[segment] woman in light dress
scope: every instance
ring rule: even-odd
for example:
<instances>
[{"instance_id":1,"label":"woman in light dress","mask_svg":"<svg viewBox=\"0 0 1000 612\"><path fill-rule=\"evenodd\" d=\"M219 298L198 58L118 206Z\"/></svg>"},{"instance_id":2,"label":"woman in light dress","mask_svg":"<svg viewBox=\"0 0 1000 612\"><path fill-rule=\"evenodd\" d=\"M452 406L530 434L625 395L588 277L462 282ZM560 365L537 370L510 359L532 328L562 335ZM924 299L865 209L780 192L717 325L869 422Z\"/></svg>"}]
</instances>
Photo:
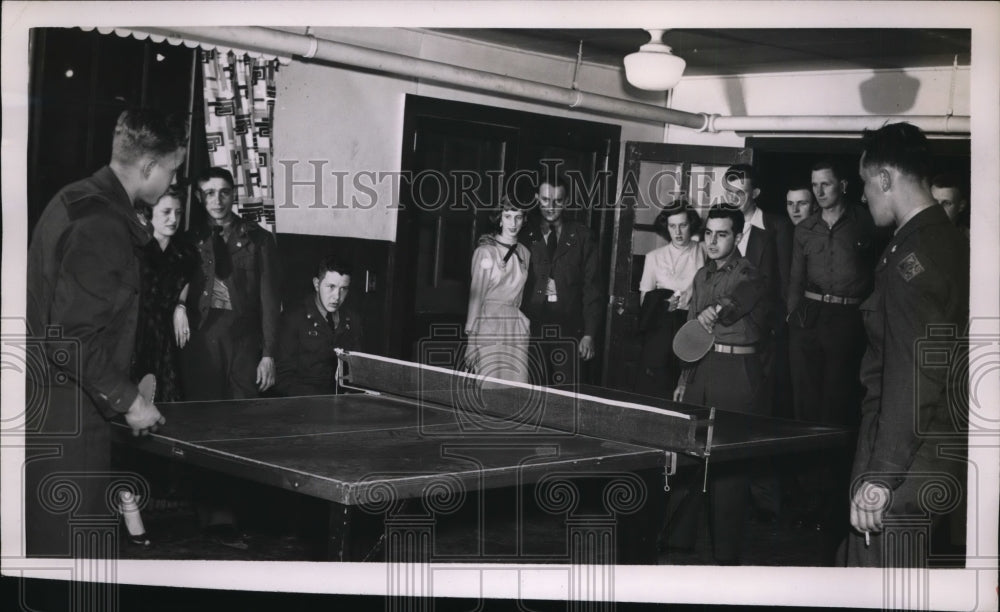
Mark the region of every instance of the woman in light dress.
<instances>
[{"instance_id":1,"label":"woman in light dress","mask_svg":"<svg viewBox=\"0 0 1000 612\"><path fill-rule=\"evenodd\" d=\"M524 223L524 212L506 198L492 218L497 227L495 233L482 236L472 258L470 295L465 330L468 337L466 364L477 374L515 382L529 383L528 345L530 332L529 320L519 311L523 289L527 278L530 253L524 245L518 243L517 237Z\"/></svg>"},{"instance_id":2,"label":"woman in light dress","mask_svg":"<svg viewBox=\"0 0 1000 612\"><path fill-rule=\"evenodd\" d=\"M643 340L635 390L636 392L666 399L672 398L672 389L681 371L681 364L672 349L674 335L686 321L693 280L696 272L706 261L700 242L691 239L700 232L701 219L685 198L670 203L657 217L654 223L657 231L669 244L647 253L640 286L641 300L660 299L663 292L653 292L658 289L670 290L672 294L664 301L657 314L647 327Z\"/></svg>"}]
</instances>

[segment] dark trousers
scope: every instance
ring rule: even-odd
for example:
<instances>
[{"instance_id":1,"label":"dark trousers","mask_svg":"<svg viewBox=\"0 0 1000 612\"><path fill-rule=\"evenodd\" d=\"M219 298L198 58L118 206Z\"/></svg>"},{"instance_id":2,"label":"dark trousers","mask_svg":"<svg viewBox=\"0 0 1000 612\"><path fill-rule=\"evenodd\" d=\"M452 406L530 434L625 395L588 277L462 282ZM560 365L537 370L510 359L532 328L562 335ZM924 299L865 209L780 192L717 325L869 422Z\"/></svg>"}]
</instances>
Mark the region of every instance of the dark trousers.
<instances>
[{"instance_id":1,"label":"dark trousers","mask_svg":"<svg viewBox=\"0 0 1000 612\"><path fill-rule=\"evenodd\" d=\"M667 538L670 545L687 548L694 545L698 524L707 502L714 558L721 563L734 563L739 561L750 494L750 486L755 465L744 463L709 465L707 501L699 488L673 493L668 508ZM763 375L759 354L733 355L711 351L697 364L692 378L688 383L684 398L685 402L746 414L765 414ZM690 483L697 488L701 484L697 483Z\"/></svg>"},{"instance_id":2,"label":"dark trousers","mask_svg":"<svg viewBox=\"0 0 1000 612\"><path fill-rule=\"evenodd\" d=\"M26 436L24 499L27 553L31 556L91 558L117 557L117 515L112 487L128 481L134 493L145 487L136 486L139 476L112 473L110 426L79 388L72 384L32 387L29 380L28 397L36 400L26 417L28 432Z\"/></svg>"},{"instance_id":3,"label":"dark trousers","mask_svg":"<svg viewBox=\"0 0 1000 612\"><path fill-rule=\"evenodd\" d=\"M794 317L790 326L790 357L795 419L851 428L857 428L862 389L859 379L860 363L866 344L862 318L857 306L829 304L809 300L798 313L808 315L801 319ZM805 522L819 524L834 537L841 537L848 524L849 502L848 494L853 447L844 450L803 456L794 473L795 499L800 500L800 511Z\"/></svg>"},{"instance_id":4,"label":"dark trousers","mask_svg":"<svg viewBox=\"0 0 1000 612\"><path fill-rule=\"evenodd\" d=\"M815 302L808 307L815 309L814 323L808 327L790 326L790 354L795 419L841 426L853 427L857 425L862 390L859 379L860 362L865 348L865 334L861 315L857 306L829 304Z\"/></svg>"},{"instance_id":5,"label":"dark trousers","mask_svg":"<svg viewBox=\"0 0 1000 612\"><path fill-rule=\"evenodd\" d=\"M191 341L183 350L181 356L182 383L187 401L208 401L228 399L250 399L258 397L256 371L261 355L260 328L227 310L210 309L207 319L192 335ZM202 526L233 524L235 520L233 508L239 506L239 483L231 479L209 474L199 474L193 480L193 494Z\"/></svg>"},{"instance_id":6,"label":"dark trousers","mask_svg":"<svg viewBox=\"0 0 1000 612\"><path fill-rule=\"evenodd\" d=\"M545 302L531 322L532 343L529 354L531 379L532 384L547 385L572 385L587 381L585 362L579 359L579 340L581 336L581 327L580 323L565 315L557 305Z\"/></svg>"},{"instance_id":7,"label":"dark trousers","mask_svg":"<svg viewBox=\"0 0 1000 612\"><path fill-rule=\"evenodd\" d=\"M671 400L681 372L681 363L673 351L673 339L678 329L686 322L688 314L687 310L676 310L664 314L656 328L647 332L643 338L638 370L634 389L636 393Z\"/></svg>"},{"instance_id":8,"label":"dark trousers","mask_svg":"<svg viewBox=\"0 0 1000 612\"><path fill-rule=\"evenodd\" d=\"M256 371L261 357L261 346L259 325L255 326L228 310L211 309L204 323L195 330L189 343L182 351L180 358L184 398L189 401L208 401L226 399L245 399L257 397Z\"/></svg>"}]
</instances>

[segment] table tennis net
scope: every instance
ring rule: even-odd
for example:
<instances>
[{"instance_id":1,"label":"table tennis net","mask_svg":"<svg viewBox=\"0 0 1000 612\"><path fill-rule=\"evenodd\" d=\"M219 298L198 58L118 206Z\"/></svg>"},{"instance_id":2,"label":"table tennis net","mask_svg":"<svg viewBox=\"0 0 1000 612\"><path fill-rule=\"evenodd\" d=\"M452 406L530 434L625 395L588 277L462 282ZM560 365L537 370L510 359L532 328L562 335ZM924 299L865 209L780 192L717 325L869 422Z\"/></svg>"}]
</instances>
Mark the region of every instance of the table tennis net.
<instances>
[{"instance_id":1,"label":"table tennis net","mask_svg":"<svg viewBox=\"0 0 1000 612\"><path fill-rule=\"evenodd\" d=\"M487 433L559 432L592 436L610 440L701 456L705 448L705 440L696 440L696 434L704 431L699 421L690 415L657 407L600 398L574 392L508 381L357 352L340 354L342 384L346 387L378 392L450 409L463 427Z\"/></svg>"}]
</instances>

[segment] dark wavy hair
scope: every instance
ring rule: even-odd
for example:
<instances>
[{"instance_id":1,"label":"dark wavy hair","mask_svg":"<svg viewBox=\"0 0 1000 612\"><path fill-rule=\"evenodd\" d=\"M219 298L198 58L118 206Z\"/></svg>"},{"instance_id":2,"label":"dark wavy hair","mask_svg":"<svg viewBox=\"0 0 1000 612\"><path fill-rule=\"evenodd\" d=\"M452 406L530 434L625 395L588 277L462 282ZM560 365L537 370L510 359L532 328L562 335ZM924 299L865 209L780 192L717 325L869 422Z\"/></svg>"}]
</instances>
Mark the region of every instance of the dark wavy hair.
<instances>
[{"instance_id":1,"label":"dark wavy hair","mask_svg":"<svg viewBox=\"0 0 1000 612\"><path fill-rule=\"evenodd\" d=\"M666 206L657 216L654 221L654 227L657 234L667 241L671 240L668 227L669 217L679 214L686 214L688 222L690 226L690 236L697 236L701 231L702 220L700 216L690 203L686 198L678 198Z\"/></svg>"},{"instance_id":2,"label":"dark wavy hair","mask_svg":"<svg viewBox=\"0 0 1000 612\"><path fill-rule=\"evenodd\" d=\"M195 183L200 189L201 185L214 178L219 178L225 180L231 189L235 189L235 183L233 175L227 168L216 166L218 167L209 167L202 170L196 178Z\"/></svg>"},{"instance_id":3,"label":"dark wavy hair","mask_svg":"<svg viewBox=\"0 0 1000 612\"><path fill-rule=\"evenodd\" d=\"M732 230L734 234L739 234L743 232L745 225L745 220L741 211L730 208L719 206L714 206L709 210L708 219L730 219L732 222Z\"/></svg>"},{"instance_id":4,"label":"dark wavy hair","mask_svg":"<svg viewBox=\"0 0 1000 612\"><path fill-rule=\"evenodd\" d=\"M503 212L510 210L521 212L526 219L527 212L524 208L520 206L513 200L505 196L501 200L497 209L491 212L489 219L491 223L491 232L500 232L500 224Z\"/></svg>"}]
</instances>

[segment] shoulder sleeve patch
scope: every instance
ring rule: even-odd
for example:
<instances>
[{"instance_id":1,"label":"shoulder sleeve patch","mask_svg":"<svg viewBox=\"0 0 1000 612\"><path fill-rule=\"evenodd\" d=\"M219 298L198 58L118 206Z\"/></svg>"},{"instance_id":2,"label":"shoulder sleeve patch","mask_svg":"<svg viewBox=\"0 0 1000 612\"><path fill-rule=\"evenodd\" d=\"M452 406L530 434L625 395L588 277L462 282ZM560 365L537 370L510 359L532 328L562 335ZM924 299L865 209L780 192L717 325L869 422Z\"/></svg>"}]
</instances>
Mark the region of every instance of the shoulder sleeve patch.
<instances>
[{"instance_id":1,"label":"shoulder sleeve patch","mask_svg":"<svg viewBox=\"0 0 1000 612\"><path fill-rule=\"evenodd\" d=\"M917 258L916 253L911 252L902 259L897 265L897 269L905 281L908 282L926 270Z\"/></svg>"}]
</instances>

